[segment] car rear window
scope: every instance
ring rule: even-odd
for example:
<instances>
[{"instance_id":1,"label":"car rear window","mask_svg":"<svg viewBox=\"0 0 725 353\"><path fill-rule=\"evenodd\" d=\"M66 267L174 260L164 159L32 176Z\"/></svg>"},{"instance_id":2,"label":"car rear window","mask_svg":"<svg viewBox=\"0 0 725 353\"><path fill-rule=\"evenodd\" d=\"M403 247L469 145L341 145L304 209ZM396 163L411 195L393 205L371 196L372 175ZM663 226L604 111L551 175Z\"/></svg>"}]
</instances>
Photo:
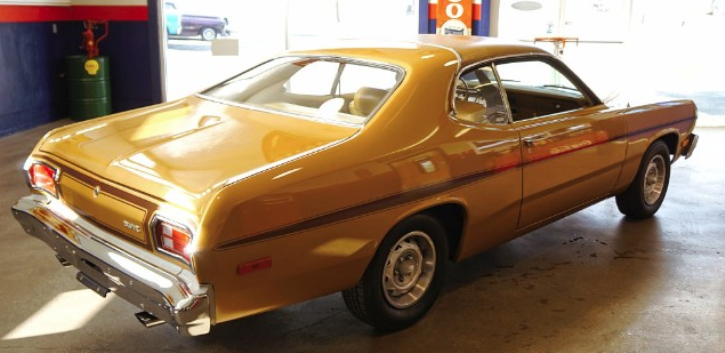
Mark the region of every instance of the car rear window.
<instances>
[{"instance_id":1,"label":"car rear window","mask_svg":"<svg viewBox=\"0 0 725 353\"><path fill-rule=\"evenodd\" d=\"M323 57L282 57L268 61L200 93L202 97L246 107L296 115L332 122L361 124L371 117L384 103L403 78L403 69L389 65L372 63L351 59Z\"/></svg>"}]
</instances>

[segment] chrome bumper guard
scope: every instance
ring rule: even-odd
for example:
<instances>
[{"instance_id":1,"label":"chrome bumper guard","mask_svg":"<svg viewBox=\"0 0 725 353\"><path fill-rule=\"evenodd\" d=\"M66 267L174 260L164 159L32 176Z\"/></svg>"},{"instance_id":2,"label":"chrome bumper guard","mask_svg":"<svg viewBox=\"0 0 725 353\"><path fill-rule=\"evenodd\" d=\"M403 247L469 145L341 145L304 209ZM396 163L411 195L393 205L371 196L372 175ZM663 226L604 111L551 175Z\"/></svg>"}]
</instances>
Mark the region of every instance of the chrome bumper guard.
<instances>
[{"instance_id":1,"label":"chrome bumper guard","mask_svg":"<svg viewBox=\"0 0 725 353\"><path fill-rule=\"evenodd\" d=\"M38 238L48 244L56 252L61 264L74 266L80 271L76 277L88 287L90 282L101 288L90 288L105 297L104 290L111 291L132 304L175 327L180 334L186 336L196 336L208 333L212 324L213 304L213 290L211 286L192 283L135 256L107 242L98 233L104 232L81 220L71 221L49 206L53 201L39 195L33 195L22 198L12 207L13 215L28 234Z\"/></svg>"},{"instance_id":2,"label":"chrome bumper guard","mask_svg":"<svg viewBox=\"0 0 725 353\"><path fill-rule=\"evenodd\" d=\"M684 155L686 160L692 156L692 155L697 145L699 138L699 136L695 134L690 134L687 145L683 148L682 155Z\"/></svg>"}]
</instances>

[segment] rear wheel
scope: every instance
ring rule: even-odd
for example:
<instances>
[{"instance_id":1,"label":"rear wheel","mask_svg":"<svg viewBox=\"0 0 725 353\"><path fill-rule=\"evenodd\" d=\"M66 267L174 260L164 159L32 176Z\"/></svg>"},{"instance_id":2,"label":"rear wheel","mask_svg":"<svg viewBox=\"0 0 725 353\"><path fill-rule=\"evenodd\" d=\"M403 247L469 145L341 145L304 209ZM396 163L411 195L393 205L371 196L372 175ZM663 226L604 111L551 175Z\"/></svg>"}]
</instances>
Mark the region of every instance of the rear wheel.
<instances>
[{"instance_id":1,"label":"rear wheel","mask_svg":"<svg viewBox=\"0 0 725 353\"><path fill-rule=\"evenodd\" d=\"M444 229L436 219L427 215L419 214L403 220L388 233L378 249L361 280L355 287L342 292L347 308L360 320L382 330L398 330L412 325L425 315L432 306L442 287L448 262L448 246Z\"/></svg>"},{"instance_id":2,"label":"rear wheel","mask_svg":"<svg viewBox=\"0 0 725 353\"><path fill-rule=\"evenodd\" d=\"M216 38L217 34L216 30L212 28L206 27L201 30L201 35L202 39L206 41L210 41Z\"/></svg>"},{"instance_id":3,"label":"rear wheel","mask_svg":"<svg viewBox=\"0 0 725 353\"><path fill-rule=\"evenodd\" d=\"M670 172L670 166L669 149L663 141L656 141L647 150L641 163L635 179L625 192L616 196L617 206L622 213L629 217L640 219L650 217L658 211L665 197L668 187Z\"/></svg>"}]
</instances>

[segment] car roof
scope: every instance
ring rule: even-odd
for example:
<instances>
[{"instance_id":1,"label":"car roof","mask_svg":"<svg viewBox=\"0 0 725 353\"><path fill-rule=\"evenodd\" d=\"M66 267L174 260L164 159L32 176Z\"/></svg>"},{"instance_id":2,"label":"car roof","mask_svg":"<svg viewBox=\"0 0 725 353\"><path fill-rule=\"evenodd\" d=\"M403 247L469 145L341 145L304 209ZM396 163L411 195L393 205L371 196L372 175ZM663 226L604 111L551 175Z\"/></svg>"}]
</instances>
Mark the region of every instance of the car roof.
<instances>
[{"instance_id":1,"label":"car roof","mask_svg":"<svg viewBox=\"0 0 725 353\"><path fill-rule=\"evenodd\" d=\"M549 54L548 52L538 47L518 41L506 40L492 37L470 36L432 35L424 35L417 36L421 43L443 47L455 51L461 58L463 66L480 61L501 57L536 54Z\"/></svg>"},{"instance_id":2,"label":"car roof","mask_svg":"<svg viewBox=\"0 0 725 353\"><path fill-rule=\"evenodd\" d=\"M428 56L448 56L448 61L456 57L459 61L462 68L478 62L501 57L520 56L535 54L550 55L548 52L538 47L521 42L491 37L471 36L458 36L427 34L423 34L398 40L346 40L330 42L325 49L295 51L290 54L337 55L357 57L407 66L419 61L423 52Z\"/></svg>"}]
</instances>

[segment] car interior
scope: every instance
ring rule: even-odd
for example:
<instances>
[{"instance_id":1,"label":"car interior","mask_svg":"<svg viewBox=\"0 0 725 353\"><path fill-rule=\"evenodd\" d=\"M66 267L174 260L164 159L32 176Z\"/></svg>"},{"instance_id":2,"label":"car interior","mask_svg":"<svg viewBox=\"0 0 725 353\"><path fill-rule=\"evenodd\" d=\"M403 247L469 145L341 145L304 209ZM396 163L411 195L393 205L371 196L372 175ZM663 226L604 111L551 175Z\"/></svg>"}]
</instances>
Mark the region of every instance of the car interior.
<instances>
[{"instance_id":1,"label":"car interior","mask_svg":"<svg viewBox=\"0 0 725 353\"><path fill-rule=\"evenodd\" d=\"M562 74L547 63L537 61L504 63L496 66L510 109L512 120L515 122L587 107L591 104L587 97ZM464 73L460 76L456 86L456 98L454 102L457 119L469 122L479 123L504 124L508 123L508 115L492 65L475 68Z\"/></svg>"},{"instance_id":2,"label":"car interior","mask_svg":"<svg viewBox=\"0 0 725 353\"><path fill-rule=\"evenodd\" d=\"M297 58L299 61L287 62L263 69L253 70L203 93L203 94L228 101L330 120L351 123L363 123L385 99L392 89L402 77L402 73L391 69L352 63L305 58Z\"/></svg>"}]
</instances>

